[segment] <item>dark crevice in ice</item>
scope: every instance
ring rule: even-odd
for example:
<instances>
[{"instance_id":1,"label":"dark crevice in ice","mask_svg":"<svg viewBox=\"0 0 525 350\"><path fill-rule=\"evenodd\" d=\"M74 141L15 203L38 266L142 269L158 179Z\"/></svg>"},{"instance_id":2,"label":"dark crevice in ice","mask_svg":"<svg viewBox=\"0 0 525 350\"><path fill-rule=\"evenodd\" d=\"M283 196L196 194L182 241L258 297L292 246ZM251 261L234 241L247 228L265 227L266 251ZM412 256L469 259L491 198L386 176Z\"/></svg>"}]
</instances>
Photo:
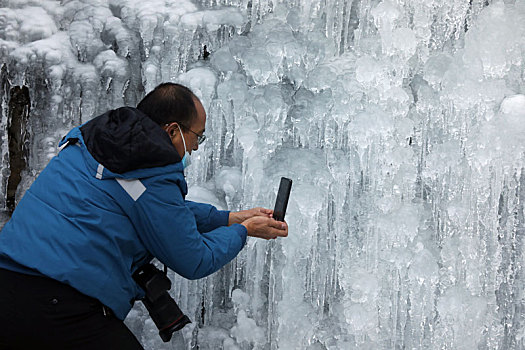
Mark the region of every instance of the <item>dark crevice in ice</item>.
<instances>
[{"instance_id":1,"label":"dark crevice in ice","mask_svg":"<svg viewBox=\"0 0 525 350\"><path fill-rule=\"evenodd\" d=\"M464 25L464 32L466 33L470 29L469 22L471 19L473 12L473 0L469 0L469 7L467 11L467 15L465 16Z\"/></svg>"},{"instance_id":2,"label":"dark crevice in ice","mask_svg":"<svg viewBox=\"0 0 525 350\"><path fill-rule=\"evenodd\" d=\"M10 214L14 211L16 194L18 186L21 181L21 173L26 167L26 160L25 154L26 150L25 143L27 136L26 128L30 110L30 101L29 90L27 86L14 86L9 90L8 117L8 130L9 162L10 174L7 182L6 201L6 205L7 209Z\"/></svg>"}]
</instances>

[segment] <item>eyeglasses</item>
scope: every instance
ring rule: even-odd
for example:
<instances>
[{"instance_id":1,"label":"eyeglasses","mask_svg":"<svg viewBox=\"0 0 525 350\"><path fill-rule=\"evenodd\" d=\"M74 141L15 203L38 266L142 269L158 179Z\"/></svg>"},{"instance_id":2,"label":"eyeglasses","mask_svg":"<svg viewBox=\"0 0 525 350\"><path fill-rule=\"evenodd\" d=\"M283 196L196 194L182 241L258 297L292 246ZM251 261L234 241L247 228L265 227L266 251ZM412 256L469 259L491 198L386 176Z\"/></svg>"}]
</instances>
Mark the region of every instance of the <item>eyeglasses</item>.
<instances>
[{"instance_id":1,"label":"eyeglasses","mask_svg":"<svg viewBox=\"0 0 525 350\"><path fill-rule=\"evenodd\" d=\"M200 146L206 139L206 137L203 132L203 134L199 134L195 132L188 127L178 122L177 123L186 129L190 131L197 136L197 141ZM164 124L167 126L171 124L172 123L167 123L169 124Z\"/></svg>"},{"instance_id":2,"label":"eyeglasses","mask_svg":"<svg viewBox=\"0 0 525 350\"><path fill-rule=\"evenodd\" d=\"M197 136L197 141L200 146L206 139L206 137L203 132L203 134L199 134L195 132L189 128L185 126L182 127L184 127L190 131Z\"/></svg>"}]
</instances>

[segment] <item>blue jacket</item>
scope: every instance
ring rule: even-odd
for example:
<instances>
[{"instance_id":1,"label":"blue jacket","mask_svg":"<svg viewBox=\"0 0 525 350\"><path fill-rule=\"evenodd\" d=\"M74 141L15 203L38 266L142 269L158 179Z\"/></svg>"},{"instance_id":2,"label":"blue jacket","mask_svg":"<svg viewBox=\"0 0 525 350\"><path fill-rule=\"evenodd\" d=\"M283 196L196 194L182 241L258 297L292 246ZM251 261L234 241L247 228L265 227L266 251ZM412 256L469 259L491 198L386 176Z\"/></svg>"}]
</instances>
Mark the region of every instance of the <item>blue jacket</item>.
<instances>
[{"instance_id":1,"label":"blue jacket","mask_svg":"<svg viewBox=\"0 0 525 350\"><path fill-rule=\"evenodd\" d=\"M228 212L218 210L210 205L185 201L187 187L180 158L166 132L137 109L125 107L104 114L70 131L60 144L66 147L49 162L19 203L11 219L0 233L0 267L25 273L44 275L70 285L79 291L97 299L110 308L118 318L124 319L136 299L142 298L145 294L132 278L132 273L140 266L155 257L183 277L190 279L202 278L215 272L235 257L245 244L247 232L244 226L236 224L228 227Z\"/></svg>"}]
</instances>

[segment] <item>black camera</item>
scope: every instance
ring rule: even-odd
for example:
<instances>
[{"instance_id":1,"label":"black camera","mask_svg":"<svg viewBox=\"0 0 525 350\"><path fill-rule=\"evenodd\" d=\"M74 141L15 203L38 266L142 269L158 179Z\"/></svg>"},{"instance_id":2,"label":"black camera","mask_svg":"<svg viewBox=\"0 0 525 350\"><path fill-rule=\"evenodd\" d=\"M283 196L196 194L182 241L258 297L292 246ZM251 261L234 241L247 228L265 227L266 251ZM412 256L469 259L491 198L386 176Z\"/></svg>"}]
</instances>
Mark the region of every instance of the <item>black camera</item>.
<instances>
[{"instance_id":1,"label":"black camera","mask_svg":"<svg viewBox=\"0 0 525 350\"><path fill-rule=\"evenodd\" d=\"M142 301L149 313L151 318L159 330L159 335L164 342L170 341L173 332L177 331L183 328L186 324L191 323L190 319L183 313L168 292L171 287L171 282L166 273L159 270L152 264L146 264L141 267L132 275L137 284L145 291L145 297Z\"/></svg>"}]
</instances>

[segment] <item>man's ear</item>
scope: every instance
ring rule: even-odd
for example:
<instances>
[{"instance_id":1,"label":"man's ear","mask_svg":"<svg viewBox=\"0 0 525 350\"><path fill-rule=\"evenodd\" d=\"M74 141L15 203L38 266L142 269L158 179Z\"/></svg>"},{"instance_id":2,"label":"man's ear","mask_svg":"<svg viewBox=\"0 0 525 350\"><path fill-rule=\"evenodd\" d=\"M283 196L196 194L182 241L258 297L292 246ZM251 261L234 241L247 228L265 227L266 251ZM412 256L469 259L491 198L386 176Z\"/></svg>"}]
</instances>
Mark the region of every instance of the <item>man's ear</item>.
<instances>
[{"instance_id":1,"label":"man's ear","mask_svg":"<svg viewBox=\"0 0 525 350\"><path fill-rule=\"evenodd\" d=\"M165 126L165 130L170 136L171 137L175 136L177 131L176 129L177 129L176 123L171 123Z\"/></svg>"}]
</instances>

